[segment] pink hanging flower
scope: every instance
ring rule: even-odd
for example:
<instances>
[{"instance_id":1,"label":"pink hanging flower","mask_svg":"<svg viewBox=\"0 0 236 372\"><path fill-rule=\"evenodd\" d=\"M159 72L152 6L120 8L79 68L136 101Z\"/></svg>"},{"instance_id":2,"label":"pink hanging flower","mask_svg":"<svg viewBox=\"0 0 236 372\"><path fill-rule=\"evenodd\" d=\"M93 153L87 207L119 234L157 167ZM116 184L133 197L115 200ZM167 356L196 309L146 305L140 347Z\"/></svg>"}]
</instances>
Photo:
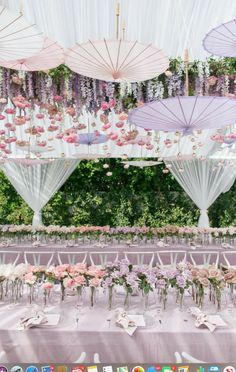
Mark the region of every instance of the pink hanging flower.
<instances>
[{"instance_id":1,"label":"pink hanging flower","mask_svg":"<svg viewBox=\"0 0 236 372\"><path fill-rule=\"evenodd\" d=\"M4 111L8 114L15 114L16 112L14 108L8 108Z\"/></svg>"},{"instance_id":2,"label":"pink hanging flower","mask_svg":"<svg viewBox=\"0 0 236 372\"><path fill-rule=\"evenodd\" d=\"M117 140L118 139L118 135L114 133L115 134L111 134L110 137L111 140Z\"/></svg>"},{"instance_id":3,"label":"pink hanging flower","mask_svg":"<svg viewBox=\"0 0 236 372\"><path fill-rule=\"evenodd\" d=\"M44 118L44 114L40 113L38 113L37 115L36 113L36 118L39 119L43 119Z\"/></svg>"},{"instance_id":4,"label":"pink hanging flower","mask_svg":"<svg viewBox=\"0 0 236 372\"><path fill-rule=\"evenodd\" d=\"M166 147L171 147L172 145L172 141L170 139L166 139L165 141L164 139L164 145L165 143Z\"/></svg>"},{"instance_id":5,"label":"pink hanging flower","mask_svg":"<svg viewBox=\"0 0 236 372\"><path fill-rule=\"evenodd\" d=\"M76 143L78 139L78 135L76 134L70 134L69 136L65 137L64 136L64 140L68 143Z\"/></svg>"},{"instance_id":6,"label":"pink hanging flower","mask_svg":"<svg viewBox=\"0 0 236 372\"><path fill-rule=\"evenodd\" d=\"M14 124L17 125L24 125L26 122L26 117L24 116L18 116L14 118Z\"/></svg>"},{"instance_id":7,"label":"pink hanging flower","mask_svg":"<svg viewBox=\"0 0 236 372\"><path fill-rule=\"evenodd\" d=\"M128 116L126 113L122 112L119 116L119 120L123 121L127 120Z\"/></svg>"},{"instance_id":8,"label":"pink hanging flower","mask_svg":"<svg viewBox=\"0 0 236 372\"><path fill-rule=\"evenodd\" d=\"M64 136L63 133L60 133L56 135L56 139L63 139Z\"/></svg>"},{"instance_id":9,"label":"pink hanging flower","mask_svg":"<svg viewBox=\"0 0 236 372\"><path fill-rule=\"evenodd\" d=\"M122 147L124 144L124 142L120 140L119 139L116 143L117 146Z\"/></svg>"},{"instance_id":10,"label":"pink hanging flower","mask_svg":"<svg viewBox=\"0 0 236 372\"><path fill-rule=\"evenodd\" d=\"M6 117L4 115L0 115L0 120L4 120Z\"/></svg>"},{"instance_id":11,"label":"pink hanging flower","mask_svg":"<svg viewBox=\"0 0 236 372\"><path fill-rule=\"evenodd\" d=\"M147 143L142 139L138 141L138 145L143 146Z\"/></svg>"},{"instance_id":12,"label":"pink hanging flower","mask_svg":"<svg viewBox=\"0 0 236 372\"><path fill-rule=\"evenodd\" d=\"M109 102L110 108L114 108L116 104L116 100L112 98L109 100Z\"/></svg>"},{"instance_id":13,"label":"pink hanging flower","mask_svg":"<svg viewBox=\"0 0 236 372\"><path fill-rule=\"evenodd\" d=\"M224 141L224 136L223 136L219 134L214 134L216 135L213 135L210 137L211 139L212 140L219 143L223 143Z\"/></svg>"},{"instance_id":14,"label":"pink hanging flower","mask_svg":"<svg viewBox=\"0 0 236 372\"><path fill-rule=\"evenodd\" d=\"M45 141L37 141L37 146L41 147L45 147L47 144L47 142Z\"/></svg>"},{"instance_id":15,"label":"pink hanging flower","mask_svg":"<svg viewBox=\"0 0 236 372\"><path fill-rule=\"evenodd\" d=\"M49 132L57 131L59 128L58 126L53 125L49 125L47 129Z\"/></svg>"},{"instance_id":16,"label":"pink hanging flower","mask_svg":"<svg viewBox=\"0 0 236 372\"><path fill-rule=\"evenodd\" d=\"M60 95L55 95L53 98L53 99L55 102L59 102L63 99L62 98Z\"/></svg>"},{"instance_id":17,"label":"pink hanging flower","mask_svg":"<svg viewBox=\"0 0 236 372\"><path fill-rule=\"evenodd\" d=\"M115 124L117 128L122 128L124 126L124 122L122 121L120 121Z\"/></svg>"},{"instance_id":18,"label":"pink hanging flower","mask_svg":"<svg viewBox=\"0 0 236 372\"><path fill-rule=\"evenodd\" d=\"M4 135L5 134L5 130L0 130L0 135Z\"/></svg>"},{"instance_id":19,"label":"pink hanging flower","mask_svg":"<svg viewBox=\"0 0 236 372\"><path fill-rule=\"evenodd\" d=\"M215 76L211 76L207 78L207 81L210 86L214 86L218 80L219 79Z\"/></svg>"},{"instance_id":20,"label":"pink hanging flower","mask_svg":"<svg viewBox=\"0 0 236 372\"><path fill-rule=\"evenodd\" d=\"M73 117L74 117L76 113L74 108L73 107L69 107L66 109L66 113Z\"/></svg>"},{"instance_id":21,"label":"pink hanging flower","mask_svg":"<svg viewBox=\"0 0 236 372\"><path fill-rule=\"evenodd\" d=\"M110 107L109 103L105 101L104 100L101 104L101 108L103 111L107 111Z\"/></svg>"}]
</instances>

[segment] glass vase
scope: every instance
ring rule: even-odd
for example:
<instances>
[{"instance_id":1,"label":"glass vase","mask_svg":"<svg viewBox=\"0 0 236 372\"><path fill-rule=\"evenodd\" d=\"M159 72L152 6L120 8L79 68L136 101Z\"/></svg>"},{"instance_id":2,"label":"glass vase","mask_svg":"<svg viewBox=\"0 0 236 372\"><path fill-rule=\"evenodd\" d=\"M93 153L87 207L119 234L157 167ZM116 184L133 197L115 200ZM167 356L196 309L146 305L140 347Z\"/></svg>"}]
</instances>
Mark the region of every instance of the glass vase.
<instances>
[{"instance_id":1,"label":"glass vase","mask_svg":"<svg viewBox=\"0 0 236 372\"><path fill-rule=\"evenodd\" d=\"M108 289L108 307L109 311L112 310L113 300L113 286L110 286Z\"/></svg>"}]
</instances>

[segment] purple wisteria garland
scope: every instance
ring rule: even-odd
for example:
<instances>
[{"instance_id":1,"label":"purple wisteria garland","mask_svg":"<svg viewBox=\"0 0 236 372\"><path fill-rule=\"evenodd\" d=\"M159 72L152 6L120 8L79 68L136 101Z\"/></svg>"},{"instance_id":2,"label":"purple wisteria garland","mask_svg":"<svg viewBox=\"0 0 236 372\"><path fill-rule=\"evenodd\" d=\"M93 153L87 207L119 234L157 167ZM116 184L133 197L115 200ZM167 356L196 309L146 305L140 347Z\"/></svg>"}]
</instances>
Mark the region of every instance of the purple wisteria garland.
<instances>
[{"instance_id":1,"label":"purple wisteria garland","mask_svg":"<svg viewBox=\"0 0 236 372\"><path fill-rule=\"evenodd\" d=\"M141 83L126 83L119 84L100 81L89 78L72 72L64 66L51 70L47 73L41 72L19 72L3 68L0 68L0 98L12 97L21 94L28 100L36 100L49 103L53 102L53 98L56 94L62 97L62 102L64 106L69 106L73 105L78 113L83 106L89 111L96 113L103 101L109 101L109 99L115 99L120 111L131 109L141 102L150 102L156 99L169 97L184 94L184 62L180 59L171 61L169 70L157 78ZM189 65L189 71L190 95L216 95L220 96L231 95L235 95L235 74L231 72L235 70L233 63L228 63L228 60L215 60L211 59L204 62L195 61Z\"/></svg>"}]
</instances>

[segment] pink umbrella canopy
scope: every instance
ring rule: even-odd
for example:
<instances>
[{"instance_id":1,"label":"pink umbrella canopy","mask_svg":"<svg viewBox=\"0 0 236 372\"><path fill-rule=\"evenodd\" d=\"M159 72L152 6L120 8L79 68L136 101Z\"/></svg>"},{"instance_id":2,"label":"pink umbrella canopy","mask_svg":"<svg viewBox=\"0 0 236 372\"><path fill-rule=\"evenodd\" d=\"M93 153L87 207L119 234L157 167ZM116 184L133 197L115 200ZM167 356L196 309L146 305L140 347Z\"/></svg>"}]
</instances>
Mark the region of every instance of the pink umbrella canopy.
<instances>
[{"instance_id":1,"label":"pink umbrella canopy","mask_svg":"<svg viewBox=\"0 0 236 372\"><path fill-rule=\"evenodd\" d=\"M58 66L64 62L64 53L62 48L55 42L50 40L49 38L45 37L42 49L35 55L31 57L18 59L17 60L4 62L0 61L0 65L4 67L13 69L17 70L30 71L39 71L48 70L54 68Z\"/></svg>"},{"instance_id":2,"label":"pink umbrella canopy","mask_svg":"<svg viewBox=\"0 0 236 372\"><path fill-rule=\"evenodd\" d=\"M178 131L185 135L189 135L193 133L193 131L205 129L219 128L236 122L236 103L234 99L225 97L207 96L176 96L178 97L154 101L139 107L131 111L129 115L129 121L133 124L146 129L159 131L174 132Z\"/></svg>"},{"instance_id":3,"label":"pink umbrella canopy","mask_svg":"<svg viewBox=\"0 0 236 372\"><path fill-rule=\"evenodd\" d=\"M203 41L203 46L205 50L212 54L220 56L231 57L236 57L236 21L235 19L212 29L205 37Z\"/></svg>"},{"instance_id":4,"label":"pink umbrella canopy","mask_svg":"<svg viewBox=\"0 0 236 372\"><path fill-rule=\"evenodd\" d=\"M132 82L148 80L165 72L169 65L169 60L162 50L157 48L151 44L147 45L134 41L135 42L120 40L110 40L102 39L104 40L90 41L82 44L78 44L68 51L65 60L66 64L71 70L83 75L96 79L113 82Z\"/></svg>"},{"instance_id":5,"label":"pink umbrella canopy","mask_svg":"<svg viewBox=\"0 0 236 372\"><path fill-rule=\"evenodd\" d=\"M0 5L0 61L8 61L20 58L26 58L35 54L39 52L42 48L43 43L43 39L42 35L35 26L30 24L24 19L23 14L10 11L6 8Z\"/></svg>"}]
</instances>

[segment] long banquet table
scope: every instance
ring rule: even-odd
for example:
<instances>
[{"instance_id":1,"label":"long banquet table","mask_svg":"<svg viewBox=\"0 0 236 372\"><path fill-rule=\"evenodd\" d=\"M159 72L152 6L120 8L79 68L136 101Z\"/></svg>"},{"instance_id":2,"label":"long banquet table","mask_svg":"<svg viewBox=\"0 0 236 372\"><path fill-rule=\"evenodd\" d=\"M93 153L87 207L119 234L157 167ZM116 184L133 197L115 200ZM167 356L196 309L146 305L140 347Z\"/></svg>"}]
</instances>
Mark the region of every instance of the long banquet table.
<instances>
[{"instance_id":1,"label":"long banquet table","mask_svg":"<svg viewBox=\"0 0 236 372\"><path fill-rule=\"evenodd\" d=\"M189 253L197 251L215 251L221 253L227 250L229 250L233 252L236 251L236 246L234 245L227 249L220 245L204 245L195 247L185 244L169 244L165 246L161 247L156 244L127 244L123 243L117 244L101 244L97 243L89 244L70 245L56 244L45 244L33 245L28 243L22 244L23 243L6 246L0 246L0 251L9 251L7 252L15 251L20 252L20 258L19 262L24 262L24 257L23 253L28 251L41 252L48 252L55 253L55 255L52 264L58 264L57 255L58 252L82 252L87 251L88 253L93 252L106 252L106 251L119 253L119 258L124 258L124 252L149 252L166 251L167 253L172 250L181 251L187 251L187 259L189 259ZM99 264L99 257L94 256L95 264ZM234 255L232 263L236 265L236 257ZM220 262L225 263L221 256L220 254ZM156 263L158 257L155 257L154 264ZM89 262L89 258L88 256L88 264Z\"/></svg>"},{"instance_id":2,"label":"long banquet table","mask_svg":"<svg viewBox=\"0 0 236 372\"><path fill-rule=\"evenodd\" d=\"M176 362L175 356L176 352L180 354L184 352L203 362L224 363L235 360L236 338L236 310L230 311L226 308L220 313L228 326L227 328L217 329L212 334L207 328L196 328L191 314L186 310L181 312L174 303L169 303L166 312L158 313L154 303L146 314L153 321L146 327L137 329L132 338L121 328L116 325L114 319L114 310L109 312L104 294L99 296L97 302L92 310L89 306L83 307L77 324L78 312L75 307L75 298L67 297L65 303L58 304L47 311L54 313L60 313L61 317L58 325L46 328L36 328L24 331L17 330L17 323L21 317L30 312L28 306L18 306L10 308L6 305L0 306L0 348L1 362L13 361L29 363L35 363L45 361L69 363L78 361L82 353L87 353L82 362L92 363L97 352L101 362L110 363L121 363L125 361L129 363L150 363L150 361L167 362ZM134 297L131 301L131 306L129 313L136 312L138 299ZM186 307L193 305L191 297L185 297ZM123 303L116 299L115 308L119 307ZM108 322L108 318L113 320Z\"/></svg>"}]
</instances>

